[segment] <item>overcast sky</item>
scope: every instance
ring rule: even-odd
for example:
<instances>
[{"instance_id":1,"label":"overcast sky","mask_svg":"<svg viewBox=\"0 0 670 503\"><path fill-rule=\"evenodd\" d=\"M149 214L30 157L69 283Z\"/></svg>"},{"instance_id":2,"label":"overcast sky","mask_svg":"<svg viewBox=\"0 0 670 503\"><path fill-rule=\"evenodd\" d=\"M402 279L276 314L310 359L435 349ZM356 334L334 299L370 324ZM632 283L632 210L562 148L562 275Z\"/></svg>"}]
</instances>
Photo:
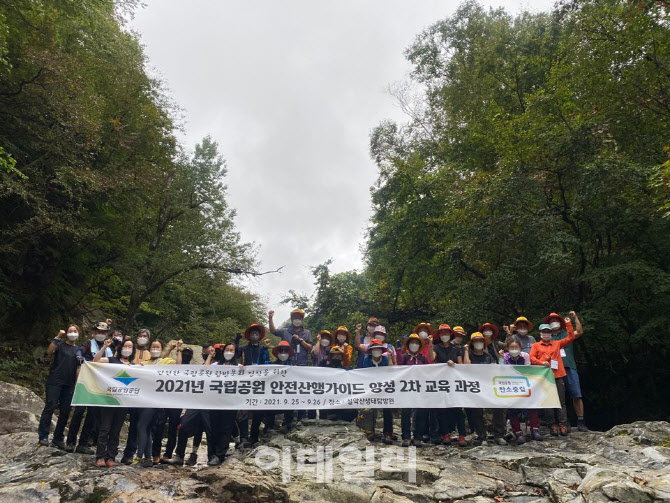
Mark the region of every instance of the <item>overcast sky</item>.
<instances>
[{"instance_id":1,"label":"overcast sky","mask_svg":"<svg viewBox=\"0 0 670 503\"><path fill-rule=\"evenodd\" d=\"M333 257L333 272L362 268L361 249L370 213L369 189L378 175L367 150L370 131L384 119L406 120L386 90L389 84L407 79L411 67L402 52L425 27L453 13L459 2L439 0L145 0L146 6L138 11L129 26L140 34L150 62L150 71L165 80L172 99L182 108L185 128L180 140L190 149L208 133L218 142L228 167L229 202L238 212L236 222L244 240L257 242L263 270L285 266L283 272L248 281L248 287L262 296L269 307L277 310L277 322L286 319L291 307L278 304L290 288L311 295L314 283L309 269ZM549 10L554 1L493 0L480 2L516 13L523 9Z\"/></svg>"}]
</instances>

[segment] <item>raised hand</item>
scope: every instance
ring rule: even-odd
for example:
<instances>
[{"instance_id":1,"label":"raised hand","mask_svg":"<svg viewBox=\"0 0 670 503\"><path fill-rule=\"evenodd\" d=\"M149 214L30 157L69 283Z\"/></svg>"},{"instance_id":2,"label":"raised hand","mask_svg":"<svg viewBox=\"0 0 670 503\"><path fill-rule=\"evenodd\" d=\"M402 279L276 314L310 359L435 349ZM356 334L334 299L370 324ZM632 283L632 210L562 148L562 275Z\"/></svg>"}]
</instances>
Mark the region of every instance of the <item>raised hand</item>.
<instances>
[{"instance_id":1,"label":"raised hand","mask_svg":"<svg viewBox=\"0 0 670 503\"><path fill-rule=\"evenodd\" d=\"M65 335L66 332L63 330L59 330L58 334L57 334L56 338L60 339L61 337Z\"/></svg>"},{"instance_id":2,"label":"raised hand","mask_svg":"<svg viewBox=\"0 0 670 503\"><path fill-rule=\"evenodd\" d=\"M269 310L268 313L269 318L272 319L275 313L275 311L273 310Z\"/></svg>"}]
</instances>

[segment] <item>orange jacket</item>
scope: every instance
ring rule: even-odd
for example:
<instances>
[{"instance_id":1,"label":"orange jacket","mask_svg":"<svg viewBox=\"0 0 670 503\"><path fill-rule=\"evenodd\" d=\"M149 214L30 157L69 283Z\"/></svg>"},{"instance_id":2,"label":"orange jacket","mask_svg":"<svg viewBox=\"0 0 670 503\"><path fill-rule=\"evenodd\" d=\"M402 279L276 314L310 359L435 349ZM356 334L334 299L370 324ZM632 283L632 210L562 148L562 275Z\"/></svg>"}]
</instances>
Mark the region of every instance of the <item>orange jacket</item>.
<instances>
[{"instance_id":1,"label":"orange jacket","mask_svg":"<svg viewBox=\"0 0 670 503\"><path fill-rule=\"evenodd\" d=\"M342 366L347 368L351 366L351 359L353 351L353 347L349 344L348 343L346 348L345 348L342 360Z\"/></svg>"},{"instance_id":2,"label":"orange jacket","mask_svg":"<svg viewBox=\"0 0 670 503\"><path fill-rule=\"evenodd\" d=\"M574 329L571 323L566 323L566 328L569 336L559 341L551 341L547 342L541 341L532 345L530 353L531 364L536 365L542 365L546 362L557 361L558 365L558 369L552 369L555 378L561 378L567 376L560 353L560 350L572 343L575 339Z\"/></svg>"}]
</instances>

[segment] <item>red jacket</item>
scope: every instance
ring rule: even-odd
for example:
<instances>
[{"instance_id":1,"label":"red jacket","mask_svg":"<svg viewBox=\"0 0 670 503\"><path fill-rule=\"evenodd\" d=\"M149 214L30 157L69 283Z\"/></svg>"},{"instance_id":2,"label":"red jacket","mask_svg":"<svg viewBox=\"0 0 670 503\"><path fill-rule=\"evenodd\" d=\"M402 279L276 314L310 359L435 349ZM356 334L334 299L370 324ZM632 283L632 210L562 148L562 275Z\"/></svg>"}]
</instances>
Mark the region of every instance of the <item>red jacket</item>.
<instances>
[{"instance_id":1,"label":"red jacket","mask_svg":"<svg viewBox=\"0 0 670 503\"><path fill-rule=\"evenodd\" d=\"M547 342L541 341L532 345L530 353L531 364L536 365L542 365L546 362L557 361L558 365L558 369L552 369L555 378L561 378L567 376L560 353L560 350L572 343L575 339L574 329L571 323L566 323L566 328L569 336L559 341L551 341Z\"/></svg>"}]
</instances>

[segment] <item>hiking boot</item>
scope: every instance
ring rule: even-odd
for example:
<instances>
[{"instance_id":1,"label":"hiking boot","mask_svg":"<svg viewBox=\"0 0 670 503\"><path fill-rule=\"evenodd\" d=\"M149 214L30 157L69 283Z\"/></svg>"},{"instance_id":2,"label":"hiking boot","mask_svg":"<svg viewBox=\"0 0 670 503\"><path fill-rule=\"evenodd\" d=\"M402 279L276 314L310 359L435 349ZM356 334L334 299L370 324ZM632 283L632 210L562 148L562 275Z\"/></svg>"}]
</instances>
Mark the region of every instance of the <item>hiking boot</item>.
<instances>
[{"instance_id":1,"label":"hiking boot","mask_svg":"<svg viewBox=\"0 0 670 503\"><path fill-rule=\"evenodd\" d=\"M152 459L152 463L155 464L159 464L160 462L160 457L158 456L154 456Z\"/></svg>"},{"instance_id":2,"label":"hiking boot","mask_svg":"<svg viewBox=\"0 0 670 503\"><path fill-rule=\"evenodd\" d=\"M371 433L367 435L367 440L371 442L372 442L379 438L378 437L376 433L374 432Z\"/></svg>"},{"instance_id":3,"label":"hiking boot","mask_svg":"<svg viewBox=\"0 0 670 503\"><path fill-rule=\"evenodd\" d=\"M552 425L550 429L550 434L553 436L558 436L559 434L559 429L557 425Z\"/></svg>"},{"instance_id":4,"label":"hiking boot","mask_svg":"<svg viewBox=\"0 0 670 503\"><path fill-rule=\"evenodd\" d=\"M526 443L526 438L524 434L520 431L515 434L516 436L516 444L519 445Z\"/></svg>"},{"instance_id":5,"label":"hiking boot","mask_svg":"<svg viewBox=\"0 0 670 503\"><path fill-rule=\"evenodd\" d=\"M74 452L75 448L75 445L73 444L66 444L65 449L66 452L70 453Z\"/></svg>"},{"instance_id":6,"label":"hiking boot","mask_svg":"<svg viewBox=\"0 0 670 503\"><path fill-rule=\"evenodd\" d=\"M140 466L144 468L149 468L153 466L153 462L151 458L143 458L140 462Z\"/></svg>"},{"instance_id":7,"label":"hiking boot","mask_svg":"<svg viewBox=\"0 0 670 503\"><path fill-rule=\"evenodd\" d=\"M91 455L95 454L95 451L91 448L80 444L75 448L74 452L77 453L82 454Z\"/></svg>"},{"instance_id":8,"label":"hiking boot","mask_svg":"<svg viewBox=\"0 0 670 503\"><path fill-rule=\"evenodd\" d=\"M165 463L169 465L178 465L180 466L184 464L184 458L175 454L172 458L165 459Z\"/></svg>"},{"instance_id":9,"label":"hiking boot","mask_svg":"<svg viewBox=\"0 0 670 503\"><path fill-rule=\"evenodd\" d=\"M403 439L402 442L402 447L409 447L410 445L410 440L408 439Z\"/></svg>"},{"instance_id":10,"label":"hiking boot","mask_svg":"<svg viewBox=\"0 0 670 503\"><path fill-rule=\"evenodd\" d=\"M532 428L531 432L531 436L533 440L538 441L543 441L544 439L543 435L540 432L539 428Z\"/></svg>"},{"instance_id":11,"label":"hiking boot","mask_svg":"<svg viewBox=\"0 0 670 503\"><path fill-rule=\"evenodd\" d=\"M197 462L197 454L195 453L191 453L188 459L188 460L185 461L185 465L190 466L195 466Z\"/></svg>"},{"instance_id":12,"label":"hiking boot","mask_svg":"<svg viewBox=\"0 0 670 503\"><path fill-rule=\"evenodd\" d=\"M461 447L465 447L467 446L467 442L465 436L459 436L458 439L458 446Z\"/></svg>"},{"instance_id":13,"label":"hiking boot","mask_svg":"<svg viewBox=\"0 0 670 503\"><path fill-rule=\"evenodd\" d=\"M502 437L498 437L494 438L494 440L497 444L503 446L508 445L508 442Z\"/></svg>"},{"instance_id":14,"label":"hiking boot","mask_svg":"<svg viewBox=\"0 0 670 503\"><path fill-rule=\"evenodd\" d=\"M443 445L451 445L452 440L451 439L451 435L447 433L443 435L442 440Z\"/></svg>"},{"instance_id":15,"label":"hiking boot","mask_svg":"<svg viewBox=\"0 0 670 503\"><path fill-rule=\"evenodd\" d=\"M589 430L585 424L584 420L578 420L577 427L578 431L581 432L588 432Z\"/></svg>"},{"instance_id":16,"label":"hiking boot","mask_svg":"<svg viewBox=\"0 0 670 503\"><path fill-rule=\"evenodd\" d=\"M567 436L568 434L568 430L566 426L562 424L560 424L559 427L559 431L561 436Z\"/></svg>"},{"instance_id":17,"label":"hiking boot","mask_svg":"<svg viewBox=\"0 0 670 503\"><path fill-rule=\"evenodd\" d=\"M65 450L66 448L66 446L63 440L52 440L50 446L56 448L57 448L60 450Z\"/></svg>"},{"instance_id":18,"label":"hiking boot","mask_svg":"<svg viewBox=\"0 0 670 503\"><path fill-rule=\"evenodd\" d=\"M123 456L120 462L125 465L131 465L133 461L133 457L131 456Z\"/></svg>"},{"instance_id":19,"label":"hiking boot","mask_svg":"<svg viewBox=\"0 0 670 503\"><path fill-rule=\"evenodd\" d=\"M47 438L43 438L45 439L39 439L38 443L42 446L49 446L49 442Z\"/></svg>"},{"instance_id":20,"label":"hiking boot","mask_svg":"<svg viewBox=\"0 0 670 503\"><path fill-rule=\"evenodd\" d=\"M391 437L393 441L397 441L398 439L398 435L393 433L391 433Z\"/></svg>"},{"instance_id":21,"label":"hiking boot","mask_svg":"<svg viewBox=\"0 0 670 503\"><path fill-rule=\"evenodd\" d=\"M111 459L107 459L105 463L107 468L112 468L117 464Z\"/></svg>"},{"instance_id":22,"label":"hiking boot","mask_svg":"<svg viewBox=\"0 0 670 503\"><path fill-rule=\"evenodd\" d=\"M104 459L100 458L96 460L95 465L96 467L100 467L101 468L106 467L106 464Z\"/></svg>"},{"instance_id":23,"label":"hiking boot","mask_svg":"<svg viewBox=\"0 0 670 503\"><path fill-rule=\"evenodd\" d=\"M220 460L215 454L208 462L208 466L217 466L221 464L222 462L221 458Z\"/></svg>"},{"instance_id":24,"label":"hiking boot","mask_svg":"<svg viewBox=\"0 0 670 503\"><path fill-rule=\"evenodd\" d=\"M423 447L424 445L423 441L420 439L415 439L412 441L412 445L413 445L416 447Z\"/></svg>"},{"instance_id":25,"label":"hiking boot","mask_svg":"<svg viewBox=\"0 0 670 503\"><path fill-rule=\"evenodd\" d=\"M384 434L383 439L384 444L389 445L391 445L393 442L391 435L387 434Z\"/></svg>"}]
</instances>

